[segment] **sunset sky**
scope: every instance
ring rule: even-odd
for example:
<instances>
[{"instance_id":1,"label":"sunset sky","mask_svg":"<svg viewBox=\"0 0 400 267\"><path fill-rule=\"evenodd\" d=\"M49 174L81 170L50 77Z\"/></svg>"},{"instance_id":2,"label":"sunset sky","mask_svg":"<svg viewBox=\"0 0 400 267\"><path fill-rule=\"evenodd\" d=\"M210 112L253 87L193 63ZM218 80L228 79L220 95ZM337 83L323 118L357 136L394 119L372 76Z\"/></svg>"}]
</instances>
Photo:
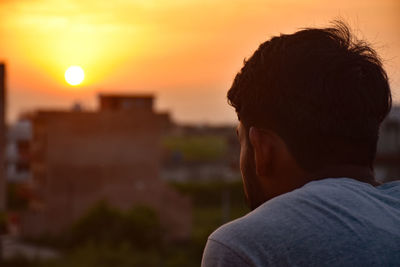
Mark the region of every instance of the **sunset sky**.
<instances>
[{"instance_id":1,"label":"sunset sky","mask_svg":"<svg viewBox=\"0 0 400 267\"><path fill-rule=\"evenodd\" d=\"M291 33L303 27L328 26L331 20L338 18L345 19L360 37L365 37L381 55L390 78L395 101L400 103L400 0L339 0L335 1L289 0L133 0L0 0L0 61L7 62L8 80L8 119L13 122L20 112L44 108L70 108L73 102L79 101L85 107L92 109L96 107L97 93L103 92L153 93L157 96L156 107L160 110L169 110L176 122L231 123L237 119L232 109L227 105L225 96L235 74L240 68L245 57L249 57L260 43L279 33ZM81 66L86 73L82 85L73 87L64 81L64 72L71 65Z\"/></svg>"}]
</instances>

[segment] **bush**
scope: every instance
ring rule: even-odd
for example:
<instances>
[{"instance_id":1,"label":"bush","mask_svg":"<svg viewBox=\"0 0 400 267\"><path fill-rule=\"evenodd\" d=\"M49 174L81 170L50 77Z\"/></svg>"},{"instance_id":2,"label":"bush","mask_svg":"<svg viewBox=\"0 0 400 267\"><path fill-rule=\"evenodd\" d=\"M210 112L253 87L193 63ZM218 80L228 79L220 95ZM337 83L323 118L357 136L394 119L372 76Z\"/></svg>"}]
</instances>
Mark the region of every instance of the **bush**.
<instances>
[{"instance_id":1,"label":"bush","mask_svg":"<svg viewBox=\"0 0 400 267\"><path fill-rule=\"evenodd\" d=\"M123 267L150 266L148 267L156 266L160 266L160 260L159 253L154 251L140 251L138 250L128 243L122 243L117 245L113 245L102 243L102 244L90 242L75 248L61 259L49 263L44 266L53 267L70 267L68 266L81 267L93 266L100 267L115 267L113 266Z\"/></svg>"},{"instance_id":2,"label":"bush","mask_svg":"<svg viewBox=\"0 0 400 267\"><path fill-rule=\"evenodd\" d=\"M188 182L186 183L174 182L170 184L175 188L181 193L186 195L190 197L194 206L199 207L213 207L221 203L221 199L223 192L229 192L231 205L234 206L246 209L245 204L245 199L243 190L243 186L241 180L230 182L219 181L206 183L192 182Z\"/></svg>"},{"instance_id":3,"label":"bush","mask_svg":"<svg viewBox=\"0 0 400 267\"><path fill-rule=\"evenodd\" d=\"M136 247L146 248L159 249L162 244L162 228L157 215L154 211L148 207L144 206L136 206L124 214L124 224L122 228L123 232L123 236L133 245Z\"/></svg>"},{"instance_id":4,"label":"bush","mask_svg":"<svg viewBox=\"0 0 400 267\"><path fill-rule=\"evenodd\" d=\"M88 211L66 234L68 247L62 251L60 259L43 261L38 264L21 262L20 266L62 267L67 266L97 266L102 267L113 266L162 266L166 267L181 266L193 267L199 266L205 243L209 234L224 222L224 202L229 202L229 219L233 219L245 214L248 210L243 201L244 196L241 182L220 182L210 183L174 183L175 188L192 199L193 207L193 226L191 239L181 243L167 242L163 240L163 232L156 213L151 208L143 206L137 206L127 211L123 212L111 207L104 202L100 202ZM227 193L229 197L225 198Z\"/></svg>"},{"instance_id":5,"label":"bush","mask_svg":"<svg viewBox=\"0 0 400 267\"><path fill-rule=\"evenodd\" d=\"M90 242L100 243L114 245L118 245L127 243L136 248L144 249L147 248L158 248L162 241L161 228L157 214L151 208L143 206L137 206L126 212L122 212L109 206L103 201L102 201L89 210L77 223L75 223L67 233L66 239L68 247L73 247Z\"/></svg>"}]
</instances>

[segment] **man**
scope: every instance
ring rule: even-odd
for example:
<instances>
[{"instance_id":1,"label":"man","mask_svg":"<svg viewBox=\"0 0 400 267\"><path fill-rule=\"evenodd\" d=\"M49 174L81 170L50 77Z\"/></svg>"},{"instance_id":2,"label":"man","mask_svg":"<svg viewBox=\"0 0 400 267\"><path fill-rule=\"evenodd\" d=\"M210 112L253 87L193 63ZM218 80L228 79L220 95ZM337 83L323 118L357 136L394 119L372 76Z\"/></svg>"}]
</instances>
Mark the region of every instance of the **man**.
<instances>
[{"instance_id":1,"label":"man","mask_svg":"<svg viewBox=\"0 0 400 267\"><path fill-rule=\"evenodd\" d=\"M228 95L229 102L236 110L240 122L237 131L241 146L240 165L246 198L253 211L245 216L223 226L210 235L203 256L202 266L400 266L400 181L382 184L375 181L372 167L375 155L379 129L381 123L391 109L391 95L387 76L376 53L364 42L354 39L346 25L338 22L331 28L302 30L290 35L275 37L260 45L235 78Z\"/></svg>"}]
</instances>

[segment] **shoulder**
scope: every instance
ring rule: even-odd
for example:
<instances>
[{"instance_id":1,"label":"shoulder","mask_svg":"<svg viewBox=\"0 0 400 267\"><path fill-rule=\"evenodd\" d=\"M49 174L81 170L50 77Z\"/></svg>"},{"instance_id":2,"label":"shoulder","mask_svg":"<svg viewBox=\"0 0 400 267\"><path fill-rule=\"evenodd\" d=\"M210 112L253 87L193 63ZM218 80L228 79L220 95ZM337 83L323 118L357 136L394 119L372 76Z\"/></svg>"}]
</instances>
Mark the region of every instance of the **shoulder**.
<instances>
[{"instance_id":1,"label":"shoulder","mask_svg":"<svg viewBox=\"0 0 400 267\"><path fill-rule=\"evenodd\" d=\"M348 191L354 190L353 185L347 183L349 179L344 180L340 183L327 179L310 183L298 189L270 200L245 216L224 225L211 234L209 238L209 244L224 246L236 255L241 255L243 260L257 266L266 266L268 262L272 265L278 262L284 265L288 263L283 261L291 258L286 256L291 255L291 251L296 248L296 254L304 250L318 250L318 239L322 242L330 240L336 234L335 229L340 229L337 225L343 219L336 214L336 210L341 208L341 204L346 197Z\"/></svg>"},{"instance_id":2,"label":"shoulder","mask_svg":"<svg viewBox=\"0 0 400 267\"><path fill-rule=\"evenodd\" d=\"M256 209L245 216L228 223L220 227L209 236L204 255L206 259L210 253L217 253L221 258L224 252L238 256L245 262L249 263L249 266L265 266L267 261L276 262L277 255L291 247L291 243L300 242L309 233L310 229L316 229L311 226L316 217L312 218L312 196L318 197L319 193L311 188L302 188L275 198L268 201Z\"/></svg>"},{"instance_id":3,"label":"shoulder","mask_svg":"<svg viewBox=\"0 0 400 267\"><path fill-rule=\"evenodd\" d=\"M233 239L253 237L258 237L260 233L267 232L270 236L276 232L275 229L282 229L291 230L294 226L298 229L300 221L304 221L308 217L316 218L320 210L320 206L329 203L335 203L337 199L341 202L345 193L343 187L329 181L312 182L300 188L293 191L274 198L266 202L256 209L242 217L226 224L217 229L214 233L210 235L211 239L232 243ZM306 220L311 223L313 220Z\"/></svg>"}]
</instances>

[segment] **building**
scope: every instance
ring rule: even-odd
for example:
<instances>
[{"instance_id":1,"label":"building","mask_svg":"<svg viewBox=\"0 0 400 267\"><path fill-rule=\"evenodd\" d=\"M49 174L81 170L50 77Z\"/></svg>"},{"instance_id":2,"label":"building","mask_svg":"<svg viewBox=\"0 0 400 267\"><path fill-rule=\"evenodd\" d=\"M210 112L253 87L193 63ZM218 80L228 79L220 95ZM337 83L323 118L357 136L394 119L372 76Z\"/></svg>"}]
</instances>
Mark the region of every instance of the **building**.
<instances>
[{"instance_id":1,"label":"building","mask_svg":"<svg viewBox=\"0 0 400 267\"><path fill-rule=\"evenodd\" d=\"M376 175L378 180L383 181L387 181L400 179L400 106L394 106L392 110L381 126L379 139L377 149L377 155L375 163L375 169Z\"/></svg>"},{"instance_id":2,"label":"building","mask_svg":"<svg viewBox=\"0 0 400 267\"><path fill-rule=\"evenodd\" d=\"M161 152L160 137L169 125L169 117L167 113L156 113L153 109L153 96L100 95L100 108L96 111L83 111L79 109L72 111L37 111L32 120L32 131L33 137L31 145L32 158L31 165L35 199L30 211L22 217L21 233L27 236L38 236L45 233L56 234L67 228L99 200L105 200L110 204L121 209L128 209L135 205L143 204L152 207L158 212L161 222L168 231L168 236L173 239L184 239L189 236L191 224L191 210L190 201L173 190L159 177L161 162Z\"/></svg>"},{"instance_id":3,"label":"building","mask_svg":"<svg viewBox=\"0 0 400 267\"><path fill-rule=\"evenodd\" d=\"M6 188L5 156L5 137L6 127L5 123L6 101L6 66L4 63L0 63L0 152L0 209L0 213L5 211L6 205ZM1 254L0 257L1 259Z\"/></svg>"},{"instance_id":4,"label":"building","mask_svg":"<svg viewBox=\"0 0 400 267\"><path fill-rule=\"evenodd\" d=\"M25 119L17 122L9 127L7 133L6 158L7 164L6 166L7 182L16 183L21 183L30 182L31 178L30 161L31 161L30 154L30 147L32 136L31 122Z\"/></svg>"}]
</instances>

